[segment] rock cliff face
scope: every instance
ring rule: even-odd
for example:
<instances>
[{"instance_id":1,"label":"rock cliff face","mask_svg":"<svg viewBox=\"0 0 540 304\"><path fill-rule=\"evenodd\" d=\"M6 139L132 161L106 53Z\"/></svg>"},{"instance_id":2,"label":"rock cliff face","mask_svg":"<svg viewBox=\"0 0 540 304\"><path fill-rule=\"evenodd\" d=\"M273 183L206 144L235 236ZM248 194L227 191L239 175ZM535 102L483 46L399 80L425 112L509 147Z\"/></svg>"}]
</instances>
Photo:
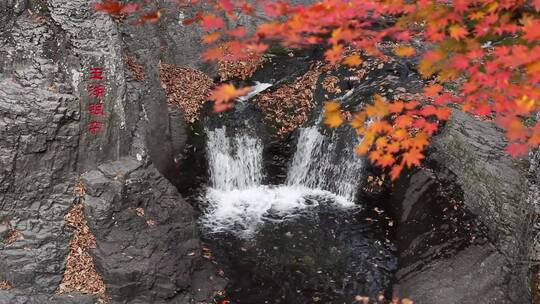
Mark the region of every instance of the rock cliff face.
<instances>
[{"instance_id":1,"label":"rock cliff face","mask_svg":"<svg viewBox=\"0 0 540 304\"><path fill-rule=\"evenodd\" d=\"M159 60L173 64L188 65L210 70L196 59L200 49L196 30L178 27L178 14L167 14L160 24L135 27L118 23L110 17L92 10L88 0L9 0L0 2L0 228L3 237L0 243L0 281L8 281L12 288L0 291L0 303L87 303L82 296L75 299L53 295L62 279L73 231L65 226L64 216L76 200L73 188L81 177L88 191L85 206L88 222L97 239L97 247L93 252L96 265L103 277L113 303L187 303L194 299L201 300L212 291L213 283L205 284L209 290L195 293L194 281L202 281L212 274L200 258L200 247L193 211L164 176L172 174L176 168L175 157L182 152L185 139L185 125L178 112L167 104L158 76ZM103 68L105 95L103 101L104 113L99 117L89 111L89 104L94 102L88 91L90 68ZM127 55L135 60L146 74L144 80L125 65ZM103 121L102 128L92 135L89 129L91 120ZM143 208L148 219L137 216L134 208Z\"/></svg>"},{"instance_id":2,"label":"rock cliff face","mask_svg":"<svg viewBox=\"0 0 540 304\"><path fill-rule=\"evenodd\" d=\"M540 259L538 248L539 223L538 218L537 153L531 153L530 159L512 159L505 151L504 133L491 122L481 121L455 110L453 116L439 135L434 138L426 167L402 178L394 195L402 216L398 233L401 249L400 257L402 264L397 274L396 292L401 295L408 295L422 303L529 303L539 287L529 280L537 275L532 265ZM445 223L445 219L454 219L463 227L452 227L452 223ZM475 221L462 221L463 214L476 217ZM448 211L457 208L464 211L459 217ZM427 214L440 214L442 219L434 221ZM432 241L433 234L445 242ZM443 196L438 198L433 193L439 193Z\"/></svg>"}]
</instances>

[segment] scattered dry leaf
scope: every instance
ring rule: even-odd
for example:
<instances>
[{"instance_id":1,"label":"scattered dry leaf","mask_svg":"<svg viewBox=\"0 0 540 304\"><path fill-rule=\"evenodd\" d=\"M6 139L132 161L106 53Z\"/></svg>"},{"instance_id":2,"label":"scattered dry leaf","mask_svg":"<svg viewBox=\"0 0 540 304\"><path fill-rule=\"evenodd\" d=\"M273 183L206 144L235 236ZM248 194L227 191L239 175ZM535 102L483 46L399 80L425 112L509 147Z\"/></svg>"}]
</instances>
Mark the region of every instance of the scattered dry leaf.
<instances>
[{"instance_id":1,"label":"scattered dry leaf","mask_svg":"<svg viewBox=\"0 0 540 304\"><path fill-rule=\"evenodd\" d=\"M337 94L341 93L341 89L339 86L339 78L335 76L326 76L322 83L322 86L327 92Z\"/></svg>"},{"instance_id":2,"label":"scattered dry leaf","mask_svg":"<svg viewBox=\"0 0 540 304\"><path fill-rule=\"evenodd\" d=\"M245 80L253 75L253 73L267 61L266 58L258 54L255 54L246 59L238 61L218 61L218 71L222 82L235 78L239 78Z\"/></svg>"},{"instance_id":3,"label":"scattered dry leaf","mask_svg":"<svg viewBox=\"0 0 540 304\"><path fill-rule=\"evenodd\" d=\"M143 67L136 61L135 57L131 56L124 56L124 64L129 68L127 69L131 70L137 80L141 82L146 78Z\"/></svg>"},{"instance_id":4,"label":"scattered dry leaf","mask_svg":"<svg viewBox=\"0 0 540 304\"><path fill-rule=\"evenodd\" d=\"M12 288L12 286L10 282L3 280L5 281L0 281L0 290L8 290Z\"/></svg>"},{"instance_id":5,"label":"scattered dry leaf","mask_svg":"<svg viewBox=\"0 0 540 304\"><path fill-rule=\"evenodd\" d=\"M11 225L8 221L7 224L9 228L9 232L7 236L3 239L4 244L9 245L13 243L17 240L23 238L23 235L13 227Z\"/></svg>"},{"instance_id":6,"label":"scattered dry leaf","mask_svg":"<svg viewBox=\"0 0 540 304\"><path fill-rule=\"evenodd\" d=\"M74 191L77 195L82 196L86 194L86 189L84 184L80 181L76 183L74 187Z\"/></svg>"},{"instance_id":7,"label":"scattered dry leaf","mask_svg":"<svg viewBox=\"0 0 540 304\"><path fill-rule=\"evenodd\" d=\"M87 294L99 295L101 304L107 302L105 283L102 278L95 268L94 262L89 253L89 249L96 247L96 240L89 228L83 210L83 204L76 204L64 217L66 224L75 229L75 234L71 242L69 255L67 256L66 268L63 279L58 288L57 293L79 292Z\"/></svg>"},{"instance_id":8,"label":"scattered dry leaf","mask_svg":"<svg viewBox=\"0 0 540 304\"><path fill-rule=\"evenodd\" d=\"M170 103L177 105L183 110L186 121L193 123L199 118L201 109L210 95L213 84L213 80L208 76L202 72L194 69L175 66L167 64L161 63L160 66L161 81Z\"/></svg>"},{"instance_id":9,"label":"scattered dry leaf","mask_svg":"<svg viewBox=\"0 0 540 304\"><path fill-rule=\"evenodd\" d=\"M137 216L142 217L144 217L145 213L144 209L139 207L140 208L137 208L135 209Z\"/></svg>"},{"instance_id":10,"label":"scattered dry leaf","mask_svg":"<svg viewBox=\"0 0 540 304\"><path fill-rule=\"evenodd\" d=\"M284 136L288 134L304 123L307 120L309 112L314 108L313 97L313 90L322 70L325 66L319 62L306 73L296 79L293 83L281 86L274 91L262 94L257 99L257 103L264 115L266 121L276 126L278 130L277 133L278 136Z\"/></svg>"}]
</instances>

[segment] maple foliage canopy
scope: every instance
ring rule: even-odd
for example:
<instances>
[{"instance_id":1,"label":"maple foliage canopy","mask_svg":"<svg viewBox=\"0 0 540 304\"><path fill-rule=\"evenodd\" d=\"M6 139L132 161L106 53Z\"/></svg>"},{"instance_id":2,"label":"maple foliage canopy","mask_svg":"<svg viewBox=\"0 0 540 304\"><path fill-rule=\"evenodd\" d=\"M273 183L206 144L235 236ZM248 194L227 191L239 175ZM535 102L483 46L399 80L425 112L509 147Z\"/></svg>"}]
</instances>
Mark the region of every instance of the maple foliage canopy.
<instances>
[{"instance_id":1,"label":"maple foliage canopy","mask_svg":"<svg viewBox=\"0 0 540 304\"><path fill-rule=\"evenodd\" d=\"M289 48L303 48L322 45L326 48L325 57L330 64L361 65L363 56L375 56L384 60L387 56L380 49L386 41L395 41L394 55L404 57L419 56L417 70L431 83L425 87L423 100L388 100L378 95L374 96L374 102L353 115L351 119L345 119L338 102L330 101L325 105L327 125L336 127L346 122L364 139L356 148L359 154L367 154L370 160L379 166L389 168L392 178L396 178L404 168L419 165L430 138L438 129L441 122L448 120L454 107L481 117L494 120L505 130L508 141L507 151L514 156L526 154L529 149L540 145L540 122L535 122L540 103L540 0L421 0L415 1L393 0L322 0L309 5L294 5L286 1L204 0L208 8L185 20L185 24L198 23L205 32L202 42L209 45L202 57L206 60L239 60L262 54L277 43ZM220 110L228 109L231 101L246 90L224 85L217 88L212 95ZM131 13L136 7L113 0L105 0L98 9L114 14ZM264 21L253 30L238 25L239 16L244 15L264 15ZM176 0L181 6L194 5L199 1ZM417 50L418 42L426 46L428 50Z\"/></svg>"}]
</instances>

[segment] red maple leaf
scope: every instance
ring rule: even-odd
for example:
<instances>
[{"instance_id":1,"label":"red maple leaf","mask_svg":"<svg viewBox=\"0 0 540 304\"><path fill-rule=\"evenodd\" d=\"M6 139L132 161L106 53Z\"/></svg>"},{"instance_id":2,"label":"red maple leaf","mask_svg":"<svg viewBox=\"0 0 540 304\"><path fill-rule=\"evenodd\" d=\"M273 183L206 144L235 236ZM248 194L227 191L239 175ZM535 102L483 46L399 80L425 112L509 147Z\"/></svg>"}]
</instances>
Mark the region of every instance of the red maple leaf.
<instances>
[{"instance_id":1,"label":"red maple leaf","mask_svg":"<svg viewBox=\"0 0 540 304\"><path fill-rule=\"evenodd\" d=\"M200 18L202 19L200 23L201 27L206 31L214 30L223 28L225 25L224 21L222 18L212 14L206 14L208 15L204 15Z\"/></svg>"},{"instance_id":2,"label":"red maple leaf","mask_svg":"<svg viewBox=\"0 0 540 304\"><path fill-rule=\"evenodd\" d=\"M526 144L516 143L511 143L513 144L509 144L506 149L513 157L523 156L527 154L528 150L528 146Z\"/></svg>"},{"instance_id":3,"label":"red maple leaf","mask_svg":"<svg viewBox=\"0 0 540 304\"><path fill-rule=\"evenodd\" d=\"M214 100L215 102L214 109L217 113L229 109L234 105L230 101L236 98L244 95L250 92L252 88L248 87L237 89L233 84L222 84L214 89L209 99Z\"/></svg>"},{"instance_id":4,"label":"red maple leaf","mask_svg":"<svg viewBox=\"0 0 540 304\"><path fill-rule=\"evenodd\" d=\"M141 7L137 4L132 3L128 4L123 4L116 0L105 0L94 4L94 8L98 11L101 11L113 15L119 15L133 13L137 11Z\"/></svg>"}]
</instances>

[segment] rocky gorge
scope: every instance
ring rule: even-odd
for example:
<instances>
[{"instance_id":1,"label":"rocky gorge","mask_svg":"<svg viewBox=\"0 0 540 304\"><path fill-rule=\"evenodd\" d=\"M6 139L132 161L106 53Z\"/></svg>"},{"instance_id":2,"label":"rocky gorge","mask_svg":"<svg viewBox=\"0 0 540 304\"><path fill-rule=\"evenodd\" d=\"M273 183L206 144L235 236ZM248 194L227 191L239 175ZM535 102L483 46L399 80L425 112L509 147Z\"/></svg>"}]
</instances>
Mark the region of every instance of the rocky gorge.
<instances>
[{"instance_id":1,"label":"rocky gorge","mask_svg":"<svg viewBox=\"0 0 540 304\"><path fill-rule=\"evenodd\" d=\"M358 293L411 298L418 304L483 303L536 303L540 301L540 258L538 182L540 153L532 152L527 158L513 159L504 152L504 133L493 124L457 111L434 139L423 167L406 173L394 184L372 180L381 173L366 163L358 177L356 201L365 209L352 212L336 211L321 202L316 213L300 215L301 221L264 225L254 242L228 234L222 237L208 234L201 222L207 206L198 199L212 175L208 134L226 124L228 130L223 136L230 139L240 132L259 137L260 161L254 181L258 186L287 184L290 165L303 141L302 130L291 130L279 137L280 128L262 121L273 114L258 107L293 95L308 110L288 116L292 125L299 120L323 137L353 142L354 135L341 130L334 133L316 124L324 99L337 97L350 111L367 102L373 94L416 94L423 84L409 61L393 60L387 63L368 61L361 77L346 69L317 66L320 55L316 50L293 54L276 52L244 81L272 84L263 92L224 115L212 114L209 105L200 105L201 119L193 123L184 107L170 101L180 96L195 97L207 91L173 93L175 76L167 77L167 71L208 84L219 77L219 67L201 61L200 30L180 24L191 8L179 11L174 3L157 0L149 4L165 11L158 23L136 26L94 11L87 0L5 0L0 3L0 260L0 303L215 303L226 295L235 303L353 303ZM89 110L88 72L97 67L104 69L106 91L101 129L94 133L88 128L94 118ZM71 217L81 204L84 217L70 226ZM369 268L372 255L382 267ZM301 184L312 186L305 176ZM277 255L274 248L284 246ZM178 69L164 69L164 64Z\"/></svg>"}]
</instances>

